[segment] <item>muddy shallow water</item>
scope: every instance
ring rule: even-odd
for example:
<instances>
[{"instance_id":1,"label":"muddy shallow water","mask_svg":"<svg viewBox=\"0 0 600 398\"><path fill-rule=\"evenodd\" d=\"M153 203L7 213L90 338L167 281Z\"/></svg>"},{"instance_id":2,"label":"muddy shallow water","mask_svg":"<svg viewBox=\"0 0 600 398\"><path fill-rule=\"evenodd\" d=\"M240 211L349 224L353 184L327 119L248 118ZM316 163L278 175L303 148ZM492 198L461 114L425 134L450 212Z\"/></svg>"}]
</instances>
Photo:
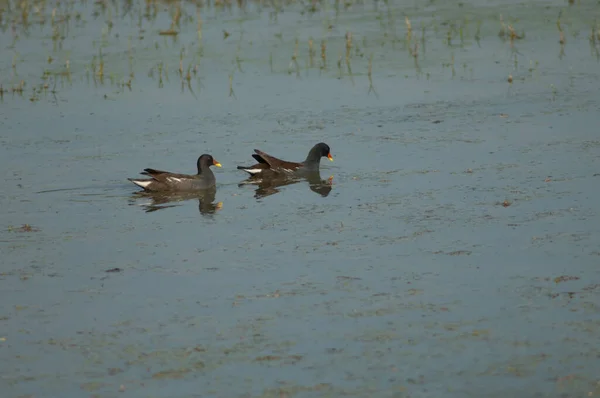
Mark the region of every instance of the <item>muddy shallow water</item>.
<instances>
[{"instance_id":1,"label":"muddy shallow water","mask_svg":"<svg viewBox=\"0 0 600 398\"><path fill-rule=\"evenodd\" d=\"M590 39L599 8L588 2L468 3L434 1L427 3L350 3L336 12L335 3L284 4L239 7L165 3L31 3L27 27L21 13L27 3L5 3L0 38L2 50L0 120L0 166L3 171L0 241L0 384L7 397L137 396L142 397L302 397L331 396L416 397L597 396L600 392L598 333L600 329L600 232L599 39ZM320 140L330 144L335 162L322 161L321 178L333 185L316 187L305 181L278 187L241 184L247 177L235 166L249 164L254 147L289 160L302 160L311 146ZM128 179L146 167L193 173L198 154L211 153L224 167L215 171L218 184L214 197L141 198ZM176 36L165 35L178 11L181 15ZM352 35L350 53L346 59L349 31ZM198 9L201 16L201 42L198 33ZM326 43L326 66L320 53Z\"/></svg>"}]
</instances>

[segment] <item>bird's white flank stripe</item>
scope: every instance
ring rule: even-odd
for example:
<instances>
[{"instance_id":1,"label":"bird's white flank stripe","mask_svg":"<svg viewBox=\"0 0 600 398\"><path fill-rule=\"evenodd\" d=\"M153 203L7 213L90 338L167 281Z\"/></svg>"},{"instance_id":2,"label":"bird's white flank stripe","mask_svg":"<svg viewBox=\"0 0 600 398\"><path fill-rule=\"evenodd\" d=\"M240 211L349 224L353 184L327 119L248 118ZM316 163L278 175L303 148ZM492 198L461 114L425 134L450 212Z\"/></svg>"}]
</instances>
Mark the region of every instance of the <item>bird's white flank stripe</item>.
<instances>
[{"instance_id":1,"label":"bird's white flank stripe","mask_svg":"<svg viewBox=\"0 0 600 398\"><path fill-rule=\"evenodd\" d=\"M133 183L143 188L145 188L151 184L152 182L152 180L146 180L148 181L140 180L132 180Z\"/></svg>"}]
</instances>

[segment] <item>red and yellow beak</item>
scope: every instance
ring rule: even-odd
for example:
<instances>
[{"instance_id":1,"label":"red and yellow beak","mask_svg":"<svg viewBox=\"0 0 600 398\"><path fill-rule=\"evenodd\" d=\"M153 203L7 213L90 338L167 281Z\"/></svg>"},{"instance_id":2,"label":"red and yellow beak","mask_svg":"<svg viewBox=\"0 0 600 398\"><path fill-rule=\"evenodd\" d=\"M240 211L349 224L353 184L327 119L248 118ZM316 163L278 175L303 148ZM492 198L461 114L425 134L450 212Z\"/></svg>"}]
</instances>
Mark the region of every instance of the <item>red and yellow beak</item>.
<instances>
[{"instance_id":1,"label":"red and yellow beak","mask_svg":"<svg viewBox=\"0 0 600 398\"><path fill-rule=\"evenodd\" d=\"M213 159L213 165L217 166L218 167L222 167L222 166L217 160Z\"/></svg>"},{"instance_id":2,"label":"red and yellow beak","mask_svg":"<svg viewBox=\"0 0 600 398\"><path fill-rule=\"evenodd\" d=\"M330 152L327 156L328 159L333 162L333 158Z\"/></svg>"}]
</instances>

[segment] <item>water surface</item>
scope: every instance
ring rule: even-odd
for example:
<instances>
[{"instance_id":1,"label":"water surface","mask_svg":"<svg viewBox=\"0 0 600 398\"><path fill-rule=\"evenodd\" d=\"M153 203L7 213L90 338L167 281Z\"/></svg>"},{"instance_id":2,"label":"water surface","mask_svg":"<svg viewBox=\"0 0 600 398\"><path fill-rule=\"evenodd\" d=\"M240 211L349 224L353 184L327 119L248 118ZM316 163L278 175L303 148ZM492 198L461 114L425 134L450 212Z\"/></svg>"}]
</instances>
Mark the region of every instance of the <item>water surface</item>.
<instances>
[{"instance_id":1,"label":"water surface","mask_svg":"<svg viewBox=\"0 0 600 398\"><path fill-rule=\"evenodd\" d=\"M589 2L439 2L339 3L246 4L245 9L209 4L136 2L8 2L4 7L0 45L6 57L0 62L1 102L0 165L3 171L0 284L0 383L6 396L265 397L370 396L374 397L593 396L600 394L598 334L600 297L598 187L600 172L598 39L590 39L599 8ZM223 164L214 197L141 198L127 179L147 167L192 173L200 153L210 153ZM247 176L235 166L250 163L254 147L288 160L302 161L311 146L323 140L331 146L335 162L322 162L321 177L332 185L316 186L305 181L279 186L243 184ZM179 11L178 35L167 35Z\"/></svg>"}]
</instances>

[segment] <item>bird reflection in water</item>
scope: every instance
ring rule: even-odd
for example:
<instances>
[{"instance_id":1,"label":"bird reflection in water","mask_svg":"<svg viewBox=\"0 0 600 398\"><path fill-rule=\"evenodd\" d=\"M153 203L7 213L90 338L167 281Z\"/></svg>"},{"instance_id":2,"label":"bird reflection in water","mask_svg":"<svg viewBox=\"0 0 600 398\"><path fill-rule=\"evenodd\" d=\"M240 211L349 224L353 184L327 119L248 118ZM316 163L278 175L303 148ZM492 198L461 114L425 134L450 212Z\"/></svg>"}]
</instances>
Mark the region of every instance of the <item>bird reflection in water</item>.
<instances>
[{"instance_id":1,"label":"bird reflection in water","mask_svg":"<svg viewBox=\"0 0 600 398\"><path fill-rule=\"evenodd\" d=\"M258 199L263 198L280 192L281 187L298 183L307 180L310 190L324 197L328 196L332 189L333 176L330 176L327 180L323 180L318 172L298 177L292 178L285 175L282 175L266 177L254 176L249 178L238 185L238 187L242 187L246 185L254 185L256 186L254 198Z\"/></svg>"},{"instance_id":2,"label":"bird reflection in water","mask_svg":"<svg viewBox=\"0 0 600 398\"><path fill-rule=\"evenodd\" d=\"M172 207L180 206L180 202L191 200L198 200L198 207L200 214L207 215L213 214L217 211L222 208L223 204L222 202L215 203L216 188L206 190L193 192L158 192L154 193L148 192L136 192L133 196L134 199L145 199L146 203L141 204L147 213Z\"/></svg>"}]
</instances>

